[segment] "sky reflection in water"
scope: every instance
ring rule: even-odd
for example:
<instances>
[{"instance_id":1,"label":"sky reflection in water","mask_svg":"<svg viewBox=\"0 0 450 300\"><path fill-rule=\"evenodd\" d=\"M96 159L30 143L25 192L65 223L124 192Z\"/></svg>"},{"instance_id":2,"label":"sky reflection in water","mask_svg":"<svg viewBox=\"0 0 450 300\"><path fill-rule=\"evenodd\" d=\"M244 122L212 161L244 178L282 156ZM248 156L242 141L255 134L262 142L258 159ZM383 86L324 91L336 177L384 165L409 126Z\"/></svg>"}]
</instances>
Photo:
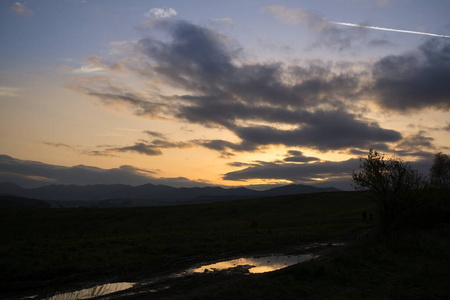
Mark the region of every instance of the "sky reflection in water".
<instances>
[{"instance_id":1,"label":"sky reflection in water","mask_svg":"<svg viewBox=\"0 0 450 300\"><path fill-rule=\"evenodd\" d=\"M290 255L288 256L276 255L260 257L240 258L215 263L201 266L201 267L190 269L187 273L200 273L224 270L235 267L248 265L252 266L249 270L250 273L262 273L269 272L281 269L291 265L304 262L313 259L315 256L311 254L305 255Z\"/></svg>"},{"instance_id":2,"label":"sky reflection in water","mask_svg":"<svg viewBox=\"0 0 450 300\"><path fill-rule=\"evenodd\" d=\"M275 255L259 257L240 258L204 265L196 268L192 268L182 273L178 273L168 277L176 278L190 275L196 273L202 273L211 272L235 268L241 266L250 266L248 270L252 274L269 272L274 271L296 264L308 261L319 256L311 254L304 255ZM131 288L137 283L122 282L118 283L111 283L97 286L73 292L54 295L46 300L65 300L88 299L106 295L120 291L126 290Z\"/></svg>"},{"instance_id":3,"label":"sky reflection in water","mask_svg":"<svg viewBox=\"0 0 450 300\"><path fill-rule=\"evenodd\" d=\"M102 285L97 286L90 288L68 293L61 294L55 295L46 300L68 300L85 299L89 299L113 293L131 288L134 286L134 283L122 282L117 283L110 283Z\"/></svg>"}]
</instances>

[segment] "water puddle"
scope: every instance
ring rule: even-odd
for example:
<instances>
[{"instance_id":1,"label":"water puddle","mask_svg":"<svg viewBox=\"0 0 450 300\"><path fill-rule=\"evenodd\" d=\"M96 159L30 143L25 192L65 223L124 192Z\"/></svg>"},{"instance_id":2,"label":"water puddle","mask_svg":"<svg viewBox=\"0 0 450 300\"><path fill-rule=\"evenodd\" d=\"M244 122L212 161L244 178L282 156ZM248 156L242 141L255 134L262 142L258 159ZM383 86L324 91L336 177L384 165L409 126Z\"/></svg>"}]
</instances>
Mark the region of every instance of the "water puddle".
<instances>
[{"instance_id":1,"label":"water puddle","mask_svg":"<svg viewBox=\"0 0 450 300\"><path fill-rule=\"evenodd\" d=\"M46 300L68 300L85 299L89 299L110 294L132 288L136 283L121 282L119 283L110 283L97 286L91 288L83 289L78 291L60 294L54 295Z\"/></svg>"},{"instance_id":2,"label":"water puddle","mask_svg":"<svg viewBox=\"0 0 450 300\"><path fill-rule=\"evenodd\" d=\"M241 267L245 267L248 266L248 271L253 274L270 272L274 271L296 264L308 261L312 259L317 257L317 255L309 254L304 255L275 255L259 257L240 258L224 261L223 261L201 266L196 268L193 268L187 271L188 274L197 273L205 273L218 271Z\"/></svg>"},{"instance_id":3,"label":"water puddle","mask_svg":"<svg viewBox=\"0 0 450 300\"><path fill-rule=\"evenodd\" d=\"M197 265L182 272L174 273L145 282L133 283L128 282L110 283L101 285L72 292L64 293L55 295L45 299L50 300L65 300L88 299L103 296L121 291L125 291L126 295L135 295L143 293L156 293L170 288L173 281L182 278L187 278L192 276L192 280L196 280L194 274L205 274L223 271L236 274L238 273L246 275L276 271L292 265L305 262L320 256L316 254L305 254L303 255L274 255L255 257L247 257L237 258L200 265Z\"/></svg>"}]
</instances>

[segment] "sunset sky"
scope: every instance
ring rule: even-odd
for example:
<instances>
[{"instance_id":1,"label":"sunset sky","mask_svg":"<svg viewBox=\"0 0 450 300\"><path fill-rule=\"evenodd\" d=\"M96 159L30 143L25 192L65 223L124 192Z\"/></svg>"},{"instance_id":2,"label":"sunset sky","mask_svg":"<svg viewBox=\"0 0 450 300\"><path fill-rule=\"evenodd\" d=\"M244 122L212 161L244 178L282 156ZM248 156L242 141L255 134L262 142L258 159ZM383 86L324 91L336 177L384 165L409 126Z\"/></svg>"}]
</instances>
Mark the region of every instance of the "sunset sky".
<instances>
[{"instance_id":1,"label":"sunset sky","mask_svg":"<svg viewBox=\"0 0 450 300\"><path fill-rule=\"evenodd\" d=\"M401 0L231 1L67 0L32 0L19 2L3 0L0 5L0 182L11 181L29 188L53 183L74 184L121 183L136 185L149 182L177 186L257 186L297 183L350 189L350 175L369 148L410 161L423 172L428 172L435 152L450 153L450 0Z\"/></svg>"}]
</instances>

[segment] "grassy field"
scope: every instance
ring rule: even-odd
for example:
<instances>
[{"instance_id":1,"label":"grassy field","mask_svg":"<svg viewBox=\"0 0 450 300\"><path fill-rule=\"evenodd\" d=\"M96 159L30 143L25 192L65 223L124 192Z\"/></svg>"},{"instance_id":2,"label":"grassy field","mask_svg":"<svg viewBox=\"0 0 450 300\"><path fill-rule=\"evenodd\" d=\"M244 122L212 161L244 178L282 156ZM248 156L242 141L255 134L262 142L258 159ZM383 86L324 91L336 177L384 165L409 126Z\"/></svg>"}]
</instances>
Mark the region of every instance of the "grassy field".
<instances>
[{"instance_id":1,"label":"grassy field","mask_svg":"<svg viewBox=\"0 0 450 300\"><path fill-rule=\"evenodd\" d=\"M346 192L304 195L186 206L107 209L0 209L0 282L6 287L11 287L10 282L46 280L58 279L67 275L85 277L108 274L129 274L143 272L156 272L164 269L168 263L187 257L211 255L223 252L239 252L243 253L287 246L305 242L334 238L367 226L361 220L361 212L372 208L374 203L363 194ZM259 222L257 227L251 225L251 219Z\"/></svg>"},{"instance_id":2,"label":"grassy field","mask_svg":"<svg viewBox=\"0 0 450 300\"><path fill-rule=\"evenodd\" d=\"M276 272L247 277L209 289L205 289L200 292L195 291L173 299L449 299L450 291L450 227L446 225L430 230L418 232L398 232L387 240L374 240L339 249L323 259L292 266Z\"/></svg>"},{"instance_id":3,"label":"grassy field","mask_svg":"<svg viewBox=\"0 0 450 300\"><path fill-rule=\"evenodd\" d=\"M127 208L113 209L0 209L0 290L10 293L39 286L62 286L69 282L97 280L112 278L117 279L144 277L184 263L189 264L228 253L250 254L263 251L280 250L304 243L331 240L361 240L361 234L374 226L362 220L362 211L375 211L375 202L365 193L351 192L288 196L220 203L167 207ZM248 277L230 286L225 285L200 294L194 293L191 297L232 299L265 298L294 299L301 295L310 298L378 298L395 298L404 292L421 296L433 291L432 296L440 297L450 290L441 286L448 278L450 255L449 228L445 226L421 232L400 234L387 240L372 240L352 246L345 247L322 260L295 266L274 273ZM258 226L252 226L252 220L258 221Z\"/></svg>"}]
</instances>

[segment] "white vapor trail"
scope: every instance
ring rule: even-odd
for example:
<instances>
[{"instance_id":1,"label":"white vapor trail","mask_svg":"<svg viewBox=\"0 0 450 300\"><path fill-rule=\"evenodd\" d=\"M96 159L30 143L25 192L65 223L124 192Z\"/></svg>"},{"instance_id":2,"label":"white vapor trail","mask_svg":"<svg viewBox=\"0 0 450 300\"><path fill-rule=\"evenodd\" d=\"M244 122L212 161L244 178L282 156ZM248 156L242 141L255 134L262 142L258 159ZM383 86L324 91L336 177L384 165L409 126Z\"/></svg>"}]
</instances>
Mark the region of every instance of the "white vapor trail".
<instances>
[{"instance_id":1,"label":"white vapor trail","mask_svg":"<svg viewBox=\"0 0 450 300\"><path fill-rule=\"evenodd\" d=\"M371 26L359 24L350 23L336 22L330 22L330 23L339 25L355 27L371 29L378 30L395 32L404 33L414 34L430 36L437 37L446 38L450 38L450 36L423 32L413 31L407 30L403 30L387 28L379 27L375 26Z\"/></svg>"}]
</instances>

